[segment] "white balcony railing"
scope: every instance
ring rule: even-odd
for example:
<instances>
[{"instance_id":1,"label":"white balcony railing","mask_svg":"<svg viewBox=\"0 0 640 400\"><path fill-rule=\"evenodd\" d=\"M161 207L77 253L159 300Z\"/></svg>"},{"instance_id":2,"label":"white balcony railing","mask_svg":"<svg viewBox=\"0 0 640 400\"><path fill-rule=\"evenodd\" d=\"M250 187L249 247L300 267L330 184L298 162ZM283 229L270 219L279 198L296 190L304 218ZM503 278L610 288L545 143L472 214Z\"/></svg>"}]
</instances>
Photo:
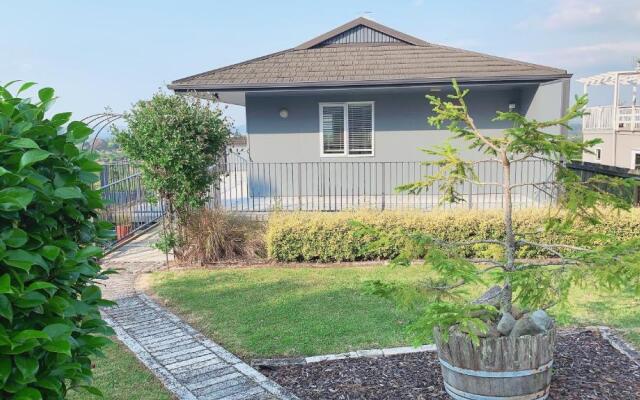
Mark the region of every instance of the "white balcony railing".
<instances>
[{"instance_id":1,"label":"white balcony railing","mask_svg":"<svg viewBox=\"0 0 640 400\"><path fill-rule=\"evenodd\" d=\"M614 117L613 114L613 106L599 106L597 107L591 107L587 108L588 114L583 116L583 130L614 130L614 125L616 130L640 130L640 107L634 107L624 106L618 107L617 114L617 120L615 125L612 122Z\"/></svg>"}]
</instances>

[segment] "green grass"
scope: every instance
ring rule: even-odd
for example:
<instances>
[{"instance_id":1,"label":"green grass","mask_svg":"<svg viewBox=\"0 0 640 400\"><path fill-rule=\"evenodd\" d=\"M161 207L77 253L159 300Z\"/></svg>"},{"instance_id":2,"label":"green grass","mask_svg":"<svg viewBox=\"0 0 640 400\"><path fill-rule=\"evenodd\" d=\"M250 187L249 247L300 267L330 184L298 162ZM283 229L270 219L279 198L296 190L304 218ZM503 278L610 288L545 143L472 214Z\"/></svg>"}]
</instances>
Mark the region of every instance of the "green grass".
<instances>
[{"instance_id":1,"label":"green grass","mask_svg":"<svg viewBox=\"0 0 640 400\"><path fill-rule=\"evenodd\" d=\"M369 279L396 280L416 280L425 274L417 268L397 269L381 266L360 267L296 268L259 268L174 271L153 273L150 282L153 291L173 309L205 333L235 353L248 357L261 357L314 355L370 348L408 345L408 340L403 331L414 315L397 309L390 301L364 293L363 283ZM630 294L608 295L585 288L573 290L570 310L557 313L560 325L608 325L623 329L628 338L637 340L640 323L640 308L637 300Z\"/></svg>"},{"instance_id":2,"label":"green grass","mask_svg":"<svg viewBox=\"0 0 640 400\"><path fill-rule=\"evenodd\" d=\"M107 347L105 351L106 358L99 358L95 359L94 379L95 385L103 392L105 400L165 400L174 399L171 395L146 367L140 363L132 353L120 342L116 342ZM85 400L97 398L83 391L71 391L66 398L70 400Z\"/></svg>"},{"instance_id":3,"label":"green grass","mask_svg":"<svg viewBox=\"0 0 640 400\"><path fill-rule=\"evenodd\" d=\"M602 290L596 291L589 286L581 288L573 288L570 295L570 306L568 310L553 310L560 325L577 325L581 326L596 325L605 325L615 328L621 332L625 338L636 346L640 348L640 299L631 292L606 291Z\"/></svg>"}]
</instances>

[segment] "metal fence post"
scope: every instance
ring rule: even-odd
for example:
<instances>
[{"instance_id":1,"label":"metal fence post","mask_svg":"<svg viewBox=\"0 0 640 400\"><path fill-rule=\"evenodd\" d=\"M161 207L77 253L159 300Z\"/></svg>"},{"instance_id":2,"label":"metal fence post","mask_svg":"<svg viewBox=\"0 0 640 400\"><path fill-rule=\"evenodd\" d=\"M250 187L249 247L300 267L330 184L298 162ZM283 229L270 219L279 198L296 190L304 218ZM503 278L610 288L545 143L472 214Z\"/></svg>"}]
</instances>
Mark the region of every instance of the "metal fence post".
<instances>
[{"instance_id":1,"label":"metal fence post","mask_svg":"<svg viewBox=\"0 0 640 400\"><path fill-rule=\"evenodd\" d=\"M298 203L299 201L298 209L301 210L302 210L302 185L301 168L301 164L303 163L298 163Z\"/></svg>"},{"instance_id":2,"label":"metal fence post","mask_svg":"<svg viewBox=\"0 0 640 400\"><path fill-rule=\"evenodd\" d=\"M381 210L384 211L385 209L385 198L386 194L385 185L386 184L385 179L385 164L383 161L382 166L382 197Z\"/></svg>"}]
</instances>

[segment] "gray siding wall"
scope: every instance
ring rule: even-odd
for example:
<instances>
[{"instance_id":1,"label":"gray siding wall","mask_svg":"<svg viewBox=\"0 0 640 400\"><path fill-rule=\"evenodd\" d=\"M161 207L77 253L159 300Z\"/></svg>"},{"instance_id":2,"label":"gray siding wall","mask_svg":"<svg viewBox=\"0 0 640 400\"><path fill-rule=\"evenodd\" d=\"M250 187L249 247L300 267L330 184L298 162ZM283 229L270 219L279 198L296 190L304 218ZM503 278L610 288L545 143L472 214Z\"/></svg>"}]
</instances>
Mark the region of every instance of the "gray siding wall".
<instances>
[{"instance_id":1,"label":"gray siding wall","mask_svg":"<svg viewBox=\"0 0 640 400\"><path fill-rule=\"evenodd\" d=\"M434 170L425 170L418 164L429 157L418 149L442 144L452 136L449 131L433 129L427 122L431 108L425 96L429 89L366 89L283 94L247 93L247 128L250 159L257 163L230 166L243 169L248 185L248 195L259 197L305 198L318 195L318 201L334 197L334 203L361 193L386 197L399 185L419 180L421 176L433 174ZM508 122L492 122L497 110L507 111L510 103L516 103L516 110L538 120L558 118L566 107L567 82L557 82L545 85L473 87L467 101L476 125L491 136L510 126ZM375 102L374 155L357 157L320 157L319 102L370 101ZM514 167L514 179L521 184L548 180L553 172L551 166L530 164ZM502 169L484 164L477 172L481 181L500 182ZM485 202L488 193L498 197L493 186L468 187L463 190L476 196L476 202ZM474 160L486 160L488 156L467 148L465 142L452 140L461 150L463 157ZM545 194L527 187L522 189L520 201L526 204L540 200ZM288 109L288 118L280 118L279 111L283 108ZM446 91L432 93L446 97ZM432 188L429 193L437 193L437 188Z\"/></svg>"},{"instance_id":2,"label":"gray siding wall","mask_svg":"<svg viewBox=\"0 0 640 400\"><path fill-rule=\"evenodd\" d=\"M326 40L317 46L315 47L320 47L335 44L368 43L403 43L402 41L378 31L365 26L359 25L331 38Z\"/></svg>"},{"instance_id":3,"label":"gray siding wall","mask_svg":"<svg viewBox=\"0 0 640 400\"><path fill-rule=\"evenodd\" d=\"M543 84L536 87L525 89L523 95L530 106L525 110L525 114L528 118L540 120L550 120L562 116L569 106L570 81L566 79ZM564 133L563 128L555 128L548 131L551 133Z\"/></svg>"},{"instance_id":4,"label":"gray siding wall","mask_svg":"<svg viewBox=\"0 0 640 400\"><path fill-rule=\"evenodd\" d=\"M385 161L423 161L427 156L418 149L443 144L451 135L447 130L435 130L426 122L431 108L424 96L430 92L425 88L381 90L377 89L337 90L282 94L276 93L247 93L246 116L251 161L262 162ZM529 118L544 119L559 117L566 108L568 97L568 81L558 81L548 84L540 85L473 87L468 97L468 105L479 128L490 134L495 134L507 127L509 123L491 122L497 110L507 111L509 103L516 103L518 112L524 112ZM366 157L320 157L319 102L375 101L374 155ZM478 160L487 157L474 151L463 150L464 156ZM279 112L283 107L288 110L288 119L281 118ZM445 97L447 91L431 93ZM464 143L452 141L462 148L466 148Z\"/></svg>"}]
</instances>

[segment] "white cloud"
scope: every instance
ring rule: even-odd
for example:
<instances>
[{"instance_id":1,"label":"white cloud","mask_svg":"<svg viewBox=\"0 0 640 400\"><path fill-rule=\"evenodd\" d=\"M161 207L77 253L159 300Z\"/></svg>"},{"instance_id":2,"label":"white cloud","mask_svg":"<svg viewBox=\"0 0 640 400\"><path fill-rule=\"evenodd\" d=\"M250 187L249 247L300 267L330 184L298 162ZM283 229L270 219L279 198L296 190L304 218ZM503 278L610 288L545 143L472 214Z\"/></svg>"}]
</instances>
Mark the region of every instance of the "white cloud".
<instances>
[{"instance_id":1,"label":"white cloud","mask_svg":"<svg viewBox=\"0 0 640 400\"><path fill-rule=\"evenodd\" d=\"M544 26L551 29L572 27L582 25L590 25L599 22L606 15L601 4L597 1L571 0L558 1L551 13L544 19Z\"/></svg>"},{"instance_id":2,"label":"white cloud","mask_svg":"<svg viewBox=\"0 0 640 400\"><path fill-rule=\"evenodd\" d=\"M548 13L519 22L517 26L521 28L529 28L537 26L541 26L550 30L573 29L591 27L598 25L623 23L626 24L637 24L640 19L640 2L637 0L554 0L553 4L550 8Z\"/></svg>"},{"instance_id":3,"label":"white cloud","mask_svg":"<svg viewBox=\"0 0 640 400\"><path fill-rule=\"evenodd\" d=\"M570 71L573 69L589 69L602 65L608 65L614 63L618 63L627 69L631 69L635 67L634 61L640 54L640 41L619 41L617 42L606 42L594 44L569 47L565 48L551 49L543 51L514 53L511 57L517 59L534 63L568 69Z\"/></svg>"}]
</instances>

